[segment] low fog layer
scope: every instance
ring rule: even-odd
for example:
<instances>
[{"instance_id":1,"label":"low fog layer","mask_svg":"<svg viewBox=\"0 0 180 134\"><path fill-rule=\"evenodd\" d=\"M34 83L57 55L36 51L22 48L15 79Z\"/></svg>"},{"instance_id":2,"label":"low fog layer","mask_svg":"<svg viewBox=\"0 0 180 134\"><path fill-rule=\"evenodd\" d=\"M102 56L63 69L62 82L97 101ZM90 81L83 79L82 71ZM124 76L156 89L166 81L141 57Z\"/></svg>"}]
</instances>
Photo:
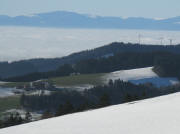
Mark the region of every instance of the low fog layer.
<instances>
[{"instance_id":1,"label":"low fog layer","mask_svg":"<svg viewBox=\"0 0 180 134\"><path fill-rule=\"evenodd\" d=\"M156 31L134 30L111 30L93 29L95 30L89 29L54 29L47 28L13 27L0 27L0 61L11 61L23 59L35 58L44 57L44 58L51 57L60 57L65 56L71 53L76 52L83 50L90 49L108 44L109 43L117 41L122 42L131 42L135 43L139 42L139 34L141 35L140 38L141 43L150 44L162 44L166 45L170 43L169 39L173 39L173 44L180 43L180 32L170 31Z\"/></svg>"}]
</instances>

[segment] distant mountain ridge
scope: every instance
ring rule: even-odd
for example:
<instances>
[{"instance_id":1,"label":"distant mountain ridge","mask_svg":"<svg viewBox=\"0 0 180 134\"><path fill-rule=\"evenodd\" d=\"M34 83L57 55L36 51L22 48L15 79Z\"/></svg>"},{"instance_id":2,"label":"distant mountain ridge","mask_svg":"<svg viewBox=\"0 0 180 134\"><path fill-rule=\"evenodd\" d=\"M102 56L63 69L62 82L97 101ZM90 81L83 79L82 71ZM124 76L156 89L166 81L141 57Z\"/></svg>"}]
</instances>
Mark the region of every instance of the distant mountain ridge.
<instances>
[{"instance_id":1,"label":"distant mountain ridge","mask_svg":"<svg viewBox=\"0 0 180 134\"><path fill-rule=\"evenodd\" d=\"M92 16L84 14L80 14L72 12L62 11L55 11L57 12L53 12L36 14L29 16L20 16L12 17L4 15L0 15L0 26L27 26L44 27L48 27L69 28L99 28L130 29L141 29L160 30L180 30L180 16L166 19L152 19L137 17L132 17L124 19L120 17L112 17Z\"/></svg>"}]
</instances>

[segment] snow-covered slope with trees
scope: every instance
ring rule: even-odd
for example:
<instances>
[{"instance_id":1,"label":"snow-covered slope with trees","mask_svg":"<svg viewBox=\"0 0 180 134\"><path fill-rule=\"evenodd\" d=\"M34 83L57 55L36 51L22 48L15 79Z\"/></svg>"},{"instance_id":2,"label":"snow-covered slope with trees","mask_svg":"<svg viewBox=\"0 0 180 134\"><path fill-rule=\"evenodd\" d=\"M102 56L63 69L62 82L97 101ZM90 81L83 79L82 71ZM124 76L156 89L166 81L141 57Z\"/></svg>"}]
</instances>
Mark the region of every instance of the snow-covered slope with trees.
<instances>
[{"instance_id":1,"label":"snow-covered slope with trees","mask_svg":"<svg viewBox=\"0 0 180 134\"><path fill-rule=\"evenodd\" d=\"M127 70L118 71L106 74L103 78L107 82L110 80L108 79L117 80L115 79L120 79L124 81L128 81L133 83L136 84L151 83L156 86L158 87L165 86L173 85L178 83L180 81L176 78L172 77L168 77L164 78L160 77L155 73L154 73L152 69L154 68L152 67L148 67L146 68L142 68Z\"/></svg>"},{"instance_id":2,"label":"snow-covered slope with trees","mask_svg":"<svg viewBox=\"0 0 180 134\"><path fill-rule=\"evenodd\" d=\"M40 121L36 122L8 128L2 129L0 130L0 134L179 134L180 132L180 106L179 108L180 102L180 92L175 94L169 95L141 101L112 106L96 110L73 114L55 118Z\"/></svg>"}]
</instances>

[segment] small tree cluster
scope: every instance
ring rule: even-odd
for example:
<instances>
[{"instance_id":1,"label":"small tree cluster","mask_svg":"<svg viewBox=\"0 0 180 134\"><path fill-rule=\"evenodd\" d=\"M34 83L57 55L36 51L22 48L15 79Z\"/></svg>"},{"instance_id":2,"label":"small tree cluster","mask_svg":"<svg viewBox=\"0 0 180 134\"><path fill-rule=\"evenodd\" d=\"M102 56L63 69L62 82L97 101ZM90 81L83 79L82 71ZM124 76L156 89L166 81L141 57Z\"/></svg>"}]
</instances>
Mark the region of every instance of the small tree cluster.
<instances>
[{"instance_id":1,"label":"small tree cluster","mask_svg":"<svg viewBox=\"0 0 180 134\"><path fill-rule=\"evenodd\" d=\"M10 113L7 117L6 116L4 120L0 121L0 128L8 127L21 124L31 122L32 120L32 114L31 116L30 112L28 112L25 114L25 118L22 118L20 114L21 113L15 112L17 113Z\"/></svg>"}]
</instances>

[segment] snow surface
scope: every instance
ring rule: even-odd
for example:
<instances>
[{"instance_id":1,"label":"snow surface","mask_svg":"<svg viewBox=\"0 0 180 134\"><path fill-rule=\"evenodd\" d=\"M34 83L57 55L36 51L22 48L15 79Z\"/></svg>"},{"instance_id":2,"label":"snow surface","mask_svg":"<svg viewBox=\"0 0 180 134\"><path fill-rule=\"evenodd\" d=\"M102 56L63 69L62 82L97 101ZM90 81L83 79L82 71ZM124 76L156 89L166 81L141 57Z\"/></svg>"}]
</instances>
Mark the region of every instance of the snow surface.
<instances>
[{"instance_id":1,"label":"snow surface","mask_svg":"<svg viewBox=\"0 0 180 134\"><path fill-rule=\"evenodd\" d=\"M10 83L8 82L0 81L0 85L3 84Z\"/></svg>"},{"instance_id":2,"label":"snow surface","mask_svg":"<svg viewBox=\"0 0 180 134\"><path fill-rule=\"evenodd\" d=\"M5 97L16 95L13 93L14 88L1 88L0 86L0 98Z\"/></svg>"},{"instance_id":3,"label":"snow surface","mask_svg":"<svg viewBox=\"0 0 180 134\"><path fill-rule=\"evenodd\" d=\"M8 110L7 109L4 113L3 111L3 114L12 113L16 113L17 112L22 116L20 117L25 118L25 115L27 111L23 109L12 109ZM35 112L31 112L32 118L33 121L38 120L40 120L42 115L42 114Z\"/></svg>"},{"instance_id":4,"label":"snow surface","mask_svg":"<svg viewBox=\"0 0 180 134\"><path fill-rule=\"evenodd\" d=\"M50 95L51 93L51 91L47 90L37 90L28 92L27 91L27 95L41 95L43 93L45 95Z\"/></svg>"},{"instance_id":5,"label":"snow surface","mask_svg":"<svg viewBox=\"0 0 180 134\"><path fill-rule=\"evenodd\" d=\"M110 79L115 80L120 79L124 81L129 81L135 84L151 83L156 86L158 87L165 86L173 85L178 83L179 82L177 78L169 77L164 78L160 77L155 73L152 70L153 67L146 67L148 68L143 68L127 70L118 71L110 73L104 76L103 77L104 81L108 82Z\"/></svg>"},{"instance_id":6,"label":"snow surface","mask_svg":"<svg viewBox=\"0 0 180 134\"><path fill-rule=\"evenodd\" d=\"M82 91L86 89L90 89L94 87L96 85L86 84L78 84L80 85L66 86L57 86L57 85L54 87L61 89L74 90L78 91Z\"/></svg>"},{"instance_id":7,"label":"snow surface","mask_svg":"<svg viewBox=\"0 0 180 134\"><path fill-rule=\"evenodd\" d=\"M169 95L141 101L123 104L108 107L100 109L63 116L35 122L18 126L2 129L0 130L0 134L180 134L180 106L179 108L180 102L180 93L178 93Z\"/></svg>"}]
</instances>

